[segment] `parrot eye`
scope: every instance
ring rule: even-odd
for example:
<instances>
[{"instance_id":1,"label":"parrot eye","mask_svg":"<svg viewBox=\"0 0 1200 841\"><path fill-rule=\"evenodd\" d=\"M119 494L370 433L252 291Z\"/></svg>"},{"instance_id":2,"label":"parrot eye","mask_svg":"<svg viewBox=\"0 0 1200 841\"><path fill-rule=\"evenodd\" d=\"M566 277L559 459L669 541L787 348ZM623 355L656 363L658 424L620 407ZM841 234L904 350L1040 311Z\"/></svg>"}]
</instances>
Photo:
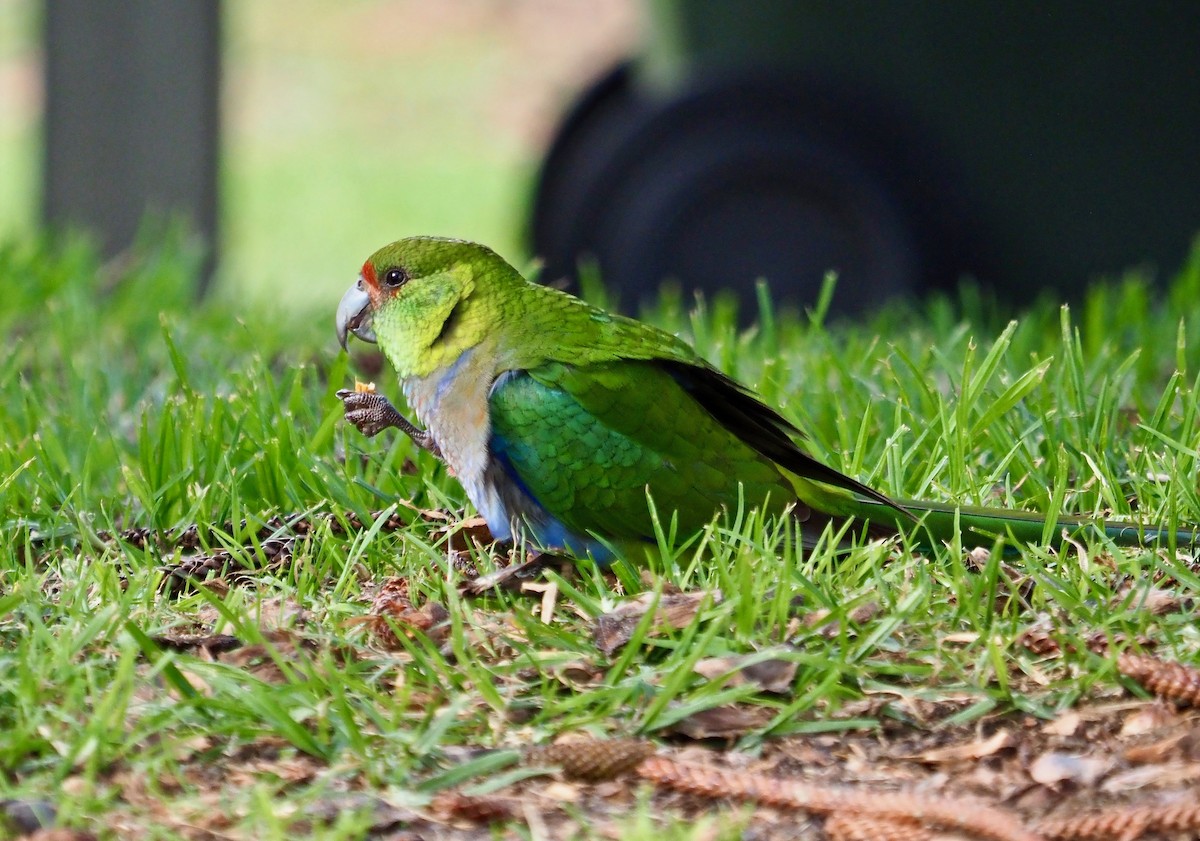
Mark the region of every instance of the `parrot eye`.
<instances>
[{"instance_id":1,"label":"parrot eye","mask_svg":"<svg viewBox=\"0 0 1200 841\"><path fill-rule=\"evenodd\" d=\"M407 272L403 268L394 267L385 271L383 279L386 286L393 288L399 287L409 279Z\"/></svg>"}]
</instances>

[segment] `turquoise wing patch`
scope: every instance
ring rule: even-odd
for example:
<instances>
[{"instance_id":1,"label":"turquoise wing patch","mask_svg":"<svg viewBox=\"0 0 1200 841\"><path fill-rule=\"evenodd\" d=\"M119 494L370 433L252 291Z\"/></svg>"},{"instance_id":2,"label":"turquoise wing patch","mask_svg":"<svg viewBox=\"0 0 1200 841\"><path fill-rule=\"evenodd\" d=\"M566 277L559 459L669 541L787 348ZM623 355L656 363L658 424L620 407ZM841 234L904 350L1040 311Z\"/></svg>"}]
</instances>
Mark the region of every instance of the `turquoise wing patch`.
<instances>
[{"instance_id":1,"label":"turquoise wing patch","mask_svg":"<svg viewBox=\"0 0 1200 841\"><path fill-rule=\"evenodd\" d=\"M627 360L586 366L553 364L504 376L490 396L492 454L510 476L546 512L578 535L593 535L612 540L653 540L654 531L646 499L648 489L665 524L675 512L684 532L701 529L720 509L736 509L743 486L748 504L759 505L769 496L772 508L782 509L795 495L775 465L741 441L696 402L672 375L655 363Z\"/></svg>"}]
</instances>

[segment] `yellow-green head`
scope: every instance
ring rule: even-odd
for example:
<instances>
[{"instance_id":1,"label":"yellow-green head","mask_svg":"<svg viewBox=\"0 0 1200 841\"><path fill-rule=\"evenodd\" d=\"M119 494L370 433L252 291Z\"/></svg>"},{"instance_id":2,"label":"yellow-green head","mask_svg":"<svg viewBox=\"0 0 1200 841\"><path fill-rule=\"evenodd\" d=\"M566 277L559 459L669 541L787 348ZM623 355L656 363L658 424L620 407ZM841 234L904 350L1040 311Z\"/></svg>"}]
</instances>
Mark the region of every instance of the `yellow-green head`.
<instances>
[{"instance_id":1,"label":"yellow-green head","mask_svg":"<svg viewBox=\"0 0 1200 841\"><path fill-rule=\"evenodd\" d=\"M378 342L402 378L424 376L448 364L485 337L498 316L497 309L504 298L520 298L519 288L527 284L519 273L493 251L475 243L444 238L422 237L399 240L375 251L363 265L355 284L345 293L337 311L338 340L344 345L349 332L368 342Z\"/></svg>"}]
</instances>

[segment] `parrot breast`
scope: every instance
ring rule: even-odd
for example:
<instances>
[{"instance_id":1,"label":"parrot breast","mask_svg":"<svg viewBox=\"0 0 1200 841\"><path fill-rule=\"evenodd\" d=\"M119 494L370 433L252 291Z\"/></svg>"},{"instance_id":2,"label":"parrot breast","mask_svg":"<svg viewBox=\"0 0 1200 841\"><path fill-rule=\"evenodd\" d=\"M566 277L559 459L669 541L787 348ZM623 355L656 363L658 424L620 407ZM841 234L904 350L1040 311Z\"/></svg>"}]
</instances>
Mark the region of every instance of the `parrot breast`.
<instances>
[{"instance_id":1,"label":"parrot breast","mask_svg":"<svg viewBox=\"0 0 1200 841\"><path fill-rule=\"evenodd\" d=\"M402 382L402 388L409 405L434 438L447 465L466 490L468 496L498 540L511 537L510 520L492 482L488 480L490 422L488 415L488 397L492 375L480 361L475 348L462 353L455 362L424 377L411 377Z\"/></svg>"},{"instance_id":2,"label":"parrot breast","mask_svg":"<svg viewBox=\"0 0 1200 841\"><path fill-rule=\"evenodd\" d=\"M492 392L512 376L512 371L494 379L492 371L482 363L478 348L466 351L452 364L425 377L407 378L401 385L411 408L435 440L447 465L462 485L473 505L485 520L494 538L503 541L516 539L522 531L540 549L565 549L577 555L589 554L599 563L606 564L613 559L613 551L596 539L576 534L548 512L521 484L505 461L503 451L496 452L489 412L489 399Z\"/></svg>"}]
</instances>

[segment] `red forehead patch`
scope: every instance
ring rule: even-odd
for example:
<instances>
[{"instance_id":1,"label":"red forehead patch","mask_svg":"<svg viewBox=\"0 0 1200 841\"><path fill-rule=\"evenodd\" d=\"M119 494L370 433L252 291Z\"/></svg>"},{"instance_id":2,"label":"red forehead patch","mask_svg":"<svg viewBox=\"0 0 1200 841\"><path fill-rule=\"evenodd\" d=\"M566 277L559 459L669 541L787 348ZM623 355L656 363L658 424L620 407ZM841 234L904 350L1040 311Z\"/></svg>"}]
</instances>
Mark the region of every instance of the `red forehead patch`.
<instances>
[{"instance_id":1,"label":"red forehead patch","mask_svg":"<svg viewBox=\"0 0 1200 841\"><path fill-rule=\"evenodd\" d=\"M363 264L361 272L363 278L368 287L373 290L378 290L378 282L374 267L369 260Z\"/></svg>"}]
</instances>

